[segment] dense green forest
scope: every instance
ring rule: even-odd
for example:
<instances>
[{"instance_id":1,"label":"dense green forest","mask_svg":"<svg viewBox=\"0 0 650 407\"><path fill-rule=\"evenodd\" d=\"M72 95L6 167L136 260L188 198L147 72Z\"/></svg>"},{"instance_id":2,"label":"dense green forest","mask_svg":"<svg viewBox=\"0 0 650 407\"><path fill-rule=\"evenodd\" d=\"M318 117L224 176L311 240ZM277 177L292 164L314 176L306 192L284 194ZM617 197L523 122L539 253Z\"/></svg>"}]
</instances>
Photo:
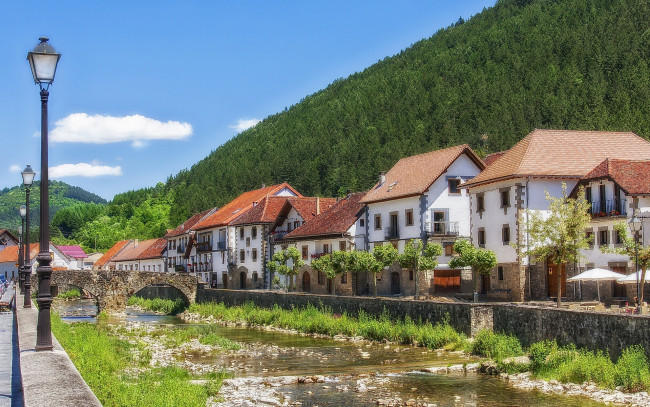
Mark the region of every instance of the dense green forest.
<instances>
[{"instance_id":1,"label":"dense green forest","mask_svg":"<svg viewBox=\"0 0 650 407\"><path fill-rule=\"evenodd\" d=\"M586 129L633 131L644 137L650 136L650 2L635 0L503 0L466 21L462 20L413 45L399 54L382 60L363 71L335 81L325 89L309 96L282 112L268 117L256 126L236 136L190 168L168 179L166 186L181 198L175 201L170 214L172 223L180 223L193 213L226 202L243 191L267 184L288 181L303 194L331 196L344 189L363 190L372 186L379 171L388 169L401 157L466 142L481 152L492 152L509 148L534 128Z\"/></svg>"},{"instance_id":2,"label":"dense green forest","mask_svg":"<svg viewBox=\"0 0 650 407\"><path fill-rule=\"evenodd\" d=\"M226 203L240 193L261 185L288 181L304 195L335 196L346 190L362 191L373 186L379 171L387 170L402 157L467 142L481 154L507 149L535 128L633 131L644 137L650 137L650 1L631 0L502 0L466 21L459 21L400 52L344 79L340 79L228 141L199 162L155 187L117 195L109 205L99 207L91 204L74 207L55 215L53 231L59 241L78 241L86 248L106 249L118 239L158 237L199 211Z\"/></svg>"}]
</instances>

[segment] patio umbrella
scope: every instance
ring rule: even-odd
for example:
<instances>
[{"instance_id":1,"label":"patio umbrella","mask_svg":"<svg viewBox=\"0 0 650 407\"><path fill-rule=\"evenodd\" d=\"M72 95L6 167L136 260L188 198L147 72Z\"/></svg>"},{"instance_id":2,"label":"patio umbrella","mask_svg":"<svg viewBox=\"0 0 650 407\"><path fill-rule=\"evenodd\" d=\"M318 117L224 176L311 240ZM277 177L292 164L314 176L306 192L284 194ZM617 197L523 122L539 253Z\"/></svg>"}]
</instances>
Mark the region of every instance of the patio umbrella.
<instances>
[{"instance_id":1,"label":"patio umbrella","mask_svg":"<svg viewBox=\"0 0 650 407\"><path fill-rule=\"evenodd\" d=\"M597 285L598 299L599 303L600 301L599 281L611 281L618 280L625 277L625 275L611 271L611 270L599 268L595 268L593 269L587 270L571 278L567 279L567 281L596 281Z\"/></svg>"},{"instance_id":2,"label":"patio umbrella","mask_svg":"<svg viewBox=\"0 0 650 407\"><path fill-rule=\"evenodd\" d=\"M642 272L640 269L637 273L633 273L623 277L618 280L619 283L636 283L637 281L637 275L638 273L638 278L640 281ZM650 270L646 271L645 282L650 282Z\"/></svg>"}]
</instances>

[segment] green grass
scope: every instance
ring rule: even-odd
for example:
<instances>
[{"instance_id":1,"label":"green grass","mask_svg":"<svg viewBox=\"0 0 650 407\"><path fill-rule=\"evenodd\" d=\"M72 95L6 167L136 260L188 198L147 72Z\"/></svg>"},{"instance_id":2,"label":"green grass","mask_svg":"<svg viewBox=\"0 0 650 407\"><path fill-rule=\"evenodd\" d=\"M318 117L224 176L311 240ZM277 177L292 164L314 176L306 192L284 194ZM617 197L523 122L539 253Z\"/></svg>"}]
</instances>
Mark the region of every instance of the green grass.
<instances>
[{"instance_id":1,"label":"green grass","mask_svg":"<svg viewBox=\"0 0 650 407\"><path fill-rule=\"evenodd\" d=\"M73 299L80 298L81 294L79 290L75 288L74 288L58 294L56 298L67 299Z\"/></svg>"},{"instance_id":2,"label":"green grass","mask_svg":"<svg viewBox=\"0 0 650 407\"><path fill-rule=\"evenodd\" d=\"M226 373L217 373L206 376L192 376L186 371L178 367L156 368L148 368L150 354L140 345L134 345L113 335L101 323L96 325L84 323L66 324L56 315L52 315L52 331L72 360L84 379L104 406L151 406L155 407L174 406L205 406L208 398L218 393L222 380L226 377ZM207 384L193 384L191 379L205 379ZM139 371L143 369L142 373L126 373Z\"/></svg>"},{"instance_id":3,"label":"green grass","mask_svg":"<svg viewBox=\"0 0 650 407\"><path fill-rule=\"evenodd\" d=\"M359 336L376 341L389 341L398 343L422 346L435 349L444 347L450 349L461 349L467 347L467 339L464 335L457 332L445 321L434 325L428 322L414 321L407 316L403 319L392 319L386 309L378 319L360 311L357 319L345 314L334 314L331 309L324 307L319 308L309 305L303 308L283 309L276 305L271 309L258 307L249 301L241 306L229 307L221 303L212 303L194 304L189 308L190 312L198 314L205 317L210 315L219 320L232 322L243 321L251 325L274 326L313 334Z\"/></svg>"},{"instance_id":4,"label":"green grass","mask_svg":"<svg viewBox=\"0 0 650 407\"><path fill-rule=\"evenodd\" d=\"M490 358L500 363L505 358L520 356L524 354L521 344L516 337L509 335L495 333L489 330L480 330L476 336L472 345L471 350L473 354Z\"/></svg>"},{"instance_id":5,"label":"green grass","mask_svg":"<svg viewBox=\"0 0 650 407\"><path fill-rule=\"evenodd\" d=\"M174 315L179 313L186 309L185 302L179 298L175 300L163 299L158 298L152 299L146 299L132 295L127 301L127 305L132 306L134 305L142 308L156 312L160 312L166 315Z\"/></svg>"}]
</instances>

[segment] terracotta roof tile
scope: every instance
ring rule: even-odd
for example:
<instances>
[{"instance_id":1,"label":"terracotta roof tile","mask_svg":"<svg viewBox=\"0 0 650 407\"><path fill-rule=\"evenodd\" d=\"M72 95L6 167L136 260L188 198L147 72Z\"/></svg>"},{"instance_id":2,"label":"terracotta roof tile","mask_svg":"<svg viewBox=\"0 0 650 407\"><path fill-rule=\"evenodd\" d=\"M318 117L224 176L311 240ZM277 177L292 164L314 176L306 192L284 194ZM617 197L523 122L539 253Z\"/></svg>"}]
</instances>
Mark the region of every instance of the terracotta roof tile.
<instances>
[{"instance_id":1,"label":"terracotta roof tile","mask_svg":"<svg viewBox=\"0 0 650 407\"><path fill-rule=\"evenodd\" d=\"M286 200L298 213L303 219L306 222L312 219L319 213L321 213L333 206L337 202L336 198L308 197L291 197ZM320 208L317 210L317 203Z\"/></svg>"},{"instance_id":2,"label":"terracotta roof tile","mask_svg":"<svg viewBox=\"0 0 650 407\"><path fill-rule=\"evenodd\" d=\"M160 238L158 239L154 239L141 243L145 245L148 241L148 247L143 251L142 251L138 257L139 260L147 259L158 258L162 257L167 247L167 240L164 238Z\"/></svg>"},{"instance_id":3,"label":"terracotta roof tile","mask_svg":"<svg viewBox=\"0 0 650 407\"><path fill-rule=\"evenodd\" d=\"M352 194L337 202L330 208L291 232L284 236L284 240L291 239L295 239L299 240L318 236L341 235L347 233L349 229L359 217L364 206L360 201L367 194L364 192Z\"/></svg>"},{"instance_id":4,"label":"terracotta roof tile","mask_svg":"<svg viewBox=\"0 0 650 407\"><path fill-rule=\"evenodd\" d=\"M585 175L606 158L641 160L650 159L650 143L644 139L630 132L579 131L567 130L544 130L536 129L519 142L495 161L477 176L463 185L464 188L505 179L524 177L550 177L579 178Z\"/></svg>"},{"instance_id":5,"label":"terracotta roof tile","mask_svg":"<svg viewBox=\"0 0 650 407\"><path fill-rule=\"evenodd\" d=\"M487 155L483 160L486 166L487 167L488 167L504 154L507 152L505 151L502 151L493 153Z\"/></svg>"},{"instance_id":6,"label":"terracotta roof tile","mask_svg":"<svg viewBox=\"0 0 650 407\"><path fill-rule=\"evenodd\" d=\"M0 263L10 262L17 263L18 261L18 251L19 247L17 244L13 246L9 246L4 249L0 252ZM39 243L31 243L30 246L30 261L35 259L38 254L40 250Z\"/></svg>"},{"instance_id":7,"label":"terracotta roof tile","mask_svg":"<svg viewBox=\"0 0 650 407\"><path fill-rule=\"evenodd\" d=\"M208 216L217 211L218 208L214 207L214 208L209 209L202 212L194 215L180 225L176 228L167 232L165 236L167 238L169 238L181 235L190 232L193 226L194 226L199 222L204 219Z\"/></svg>"},{"instance_id":8,"label":"terracotta roof tile","mask_svg":"<svg viewBox=\"0 0 650 407\"><path fill-rule=\"evenodd\" d=\"M218 210L195 225L192 230L200 230L227 225L234 219L253 207L253 204L260 201L268 195L273 195L285 188L289 189L298 196L303 196L287 183L280 184L251 191L245 192Z\"/></svg>"},{"instance_id":9,"label":"terracotta roof tile","mask_svg":"<svg viewBox=\"0 0 650 407\"><path fill-rule=\"evenodd\" d=\"M650 195L650 160L621 160L608 158L602 162L580 180L586 181L604 178L609 178L619 185L627 195Z\"/></svg>"},{"instance_id":10,"label":"terracotta roof tile","mask_svg":"<svg viewBox=\"0 0 650 407\"><path fill-rule=\"evenodd\" d=\"M141 256L153 245L157 243L160 239L151 239L139 242L133 241L129 241L128 245L114 257L111 261L129 261L141 259L140 255ZM165 245L167 244L165 240Z\"/></svg>"},{"instance_id":11,"label":"terracotta roof tile","mask_svg":"<svg viewBox=\"0 0 650 407\"><path fill-rule=\"evenodd\" d=\"M366 204L381 201L417 195L424 193L447 169L461 154L467 154L477 165L481 170L485 168L485 164L471 149L468 145L464 144L401 159L387 172L385 181L381 186L378 182L366 195L361 202Z\"/></svg>"},{"instance_id":12,"label":"terracotta roof tile","mask_svg":"<svg viewBox=\"0 0 650 407\"><path fill-rule=\"evenodd\" d=\"M122 240L124 241L119 241L114 244L99 260L94 263L94 266L99 267L103 266L114 258L118 253L124 249L126 245L131 241L129 240Z\"/></svg>"},{"instance_id":13,"label":"terracotta roof tile","mask_svg":"<svg viewBox=\"0 0 650 407\"><path fill-rule=\"evenodd\" d=\"M261 201L257 203L250 209L243 214L239 216L230 223L230 225L261 224L266 223L274 223L279 215L287 200L287 197L279 196L265 196Z\"/></svg>"}]
</instances>

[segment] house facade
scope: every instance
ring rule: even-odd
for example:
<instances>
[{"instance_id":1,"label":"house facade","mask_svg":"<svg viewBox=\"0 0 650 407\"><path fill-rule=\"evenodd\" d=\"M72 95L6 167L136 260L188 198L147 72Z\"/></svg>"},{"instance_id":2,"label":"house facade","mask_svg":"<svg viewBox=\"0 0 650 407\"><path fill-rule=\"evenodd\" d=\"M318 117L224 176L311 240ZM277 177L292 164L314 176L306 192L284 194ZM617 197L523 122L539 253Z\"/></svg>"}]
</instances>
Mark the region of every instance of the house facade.
<instances>
[{"instance_id":1,"label":"house facade","mask_svg":"<svg viewBox=\"0 0 650 407\"><path fill-rule=\"evenodd\" d=\"M18 239L11 233L8 230L4 229L0 229L0 251L4 250L7 247L13 246L17 246L19 243L19 239Z\"/></svg>"},{"instance_id":2,"label":"house facade","mask_svg":"<svg viewBox=\"0 0 650 407\"><path fill-rule=\"evenodd\" d=\"M83 269L84 265L84 260L88 257L84 250L80 246L76 245L55 245L56 249L60 252L61 256L66 258L65 266L69 270L79 270Z\"/></svg>"},{"instance_id":3,"label":"house facade","mask_svg":"<svg viewBox=\"0 0 650 407\"><path fill-rule=\"evenodd\" d=\"M401 159L387 174L380 174L379 182L360 201L367 206L364 223L367 238L366 250L371 250L375 245L392 244L402 253L406 243L413 239L439 243L443 248L443 255L438 258L439 265L437 273L424 272L420 292L433 294L437 292L459 293L471 286L471 272L459 269L451 270L446 266L453 254L453 244L459 238L469 238L471 229L469 207L469 194L460 186L477 175L486 167L483 162L466 144ZM379 276L378 292L384 294L414 294L414 277L412 272L405 273L395 264L386 276Z\"/></svg>"},{"instance_id":4,"label":"house facade","mask_svg":"<svg viewBox=\"0 0 650 407\"><path fill-rule=\"evenodd\" d=\"M492 250L496 253L498 264L491 274L481 281L481 290L488 298L512 301L520 301L532 299L544 299L557 296L557 279L561 279L562 296L579 296L576 285L565 283L566 278L579 273L581 265L570 265L564 269L543 259L534 259L524 254L528 240L526 234L526 211L548 212L546 193L553 197L561 197L564 183L569 193L581 179L607 158L642 160L650 157L650 143L632 133L550 130L536 129L509 150L500 156L480 174L462 186L469 191L471 218L471 239L474 245ZM593 251L591 260L585 261L594 263L600 254ZM614 257L613 261L623 263L624 259Z\"/></svg>"},{"instance_id":5,"label":"house facade","mask_svg":"<svg viewBox=\"0 0 650 407\"><path fill-rule=\"evenodd\" d=\"M147 271L164 272L165 262L165 252L167 249L167 241L164 237L157 239L151 239L141 242L136 239L128 242L110 261L114 263L115 270L122 271Z\"/></svg>"},{"instance_id":6,"label":"house facade","mask_svg":"<svg viewBox=\"0 0 650 407\"><path fill-rule=\"evenodd\" d=\"M8 279L15 278L17 279L19 275L18 265L19 263L18 259L19 249L19 245L8 245L4 250L0 251L0 274L5 276ZM37 266L36 257L39 252L39 243L34 243L30 245L30 253L29 257L33 272L35 272Z\"/></svg>"}]
</instances>

